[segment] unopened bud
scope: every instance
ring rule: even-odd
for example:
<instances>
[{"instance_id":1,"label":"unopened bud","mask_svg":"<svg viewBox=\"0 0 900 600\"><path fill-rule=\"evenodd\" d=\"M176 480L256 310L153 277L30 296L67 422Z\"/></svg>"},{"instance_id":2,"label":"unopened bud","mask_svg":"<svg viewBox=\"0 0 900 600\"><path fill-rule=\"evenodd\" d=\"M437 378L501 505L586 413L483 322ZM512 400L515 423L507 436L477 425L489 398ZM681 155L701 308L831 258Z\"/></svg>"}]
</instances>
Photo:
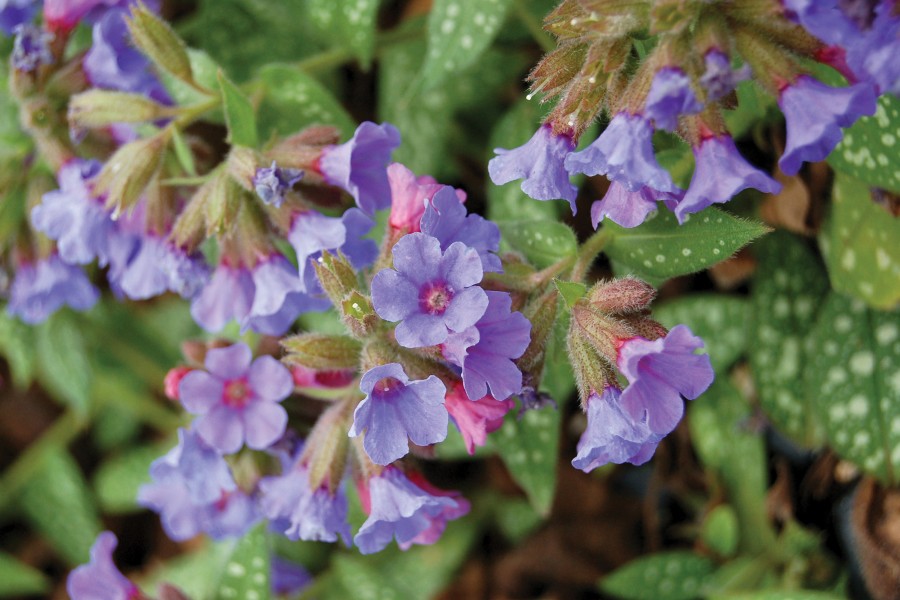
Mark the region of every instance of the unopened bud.
<instances>
[{"instance_id":1,"label":"unopened bud","mask_svg":"<svg viewBox=\"0 0 900 600\"><path fill-rule=\"evenodd\" d=\"M634 337L636 333L627 323L597 310L585 301L579 301L572 309L570 330L577 329L581 337L592 345L597 352L612 362L616 360L618 345L620 341Z\"/></svg>"},{"instance_id":2,"label":"unopened bud","mask_svg":"<svg viewBox=\"0 0 900 600\"><path fill-rule=\"evenodd\" d=\"M206 203L214 186L213 181L207 181L197 190L179 215L173 227L172 236L175 245L182 248L193 249L201 243L205 236L206 224Z\"/></svg>"},{"instance_id":3,"label":"unopened bud","mask_svg":"<svg viewBox=\"0 0 900 600\"><path fill-rule=\"evenodd\" d=\"M284 360L289 364L296 364L319 370L332 370L355 369L359 364L362 345L356 340L348 336L332 335L317 333L303 333L288 338L280 342L287 352Z\"/></svg>"},{"instance_id":4,"label":"unopened bud","mask_svg":"<svg viewBox=\"0 0 900 600\"><path fill-rule=\"evenodd\" d=\"M523 373L531 375L535 386L539 384L549 338L552 333L557 316L559 294L555 288L547 287L542 294L530 300L522 310L523 315L531 322L531 342L522 355L516 362L517 366Z\"/></svg>"},{"instance_id":5,"label":"unopened bud","mask_svg":"<svg viewBox=\"0 0 900 600\"><path fill-rule=\"evenodd\" d=\"M161 166L170 137L170 130L164 129L152 137L131 142L119 148L107 162L95 180L94 191L99 196L106 196L106 208L113 208L116 214L135 205L151 180L158 172Z\"/></svg>"},{"instance_id":6,"label":"unopened bud","mask_svg":"<svg viewBox=\"0 0 900 600\"><path fill-rule=\"evenodd\" d=\"M652 341L666 336L668 331L662 324L649 317L641 315L629 315L624 317L628 324L634 331L636 335L640 336Z\"/></svg>"},{"instance_id":7,"label":"unopened bud","mask_svg":"<svg viewBox=\"0 0 900 600\"><path fill-rule=\"evenodd\" d=\"M589 290L587 298L591 305L602 312L610 314L624 314L638 312L647 308L655 297L656 291L652 286L636 278L628 277L627 278L598 283Z\"/></svg>"},{"instance_id":8,"label":"unopened bud","mask_svg":"<svg viewBox=\"0 0 900 600\"><path fill-rule=\"evenodd\" d=\"M371 301L368 297L357 291L353 291L347 298L343 300L339 307L342 315L343 321L350 331L358 338L365 338L372 334L377 326L380 320L374 311Z\"/></svg>"},{"instance_id":9,"label":"unopened bud","mask_svg":"<svg viewBox=\"0 0 900 600\"><path fill-rule=\"evenodd\" d=\"M132 39L137 48L157 65L181 80L193 86L198 87L193 77L191 65L185 44L169 25L142 5L138 5L132 9L130 17L125 18Z\"/></svg>"},{"instance_id":10,"label":"unopened bud","mask_svg":"<svg viewBox=\"0 0 900 600\"><path fill-rule=\"evenodd\" d=\"M226 163L226 168L231 177L246 190L250 192L254 192L254 178L257 171L260 166L261 160L257 152L250 148L239 146L233 146L228 155Z\"/></svg>"},{"instance_id":11,"label":"unopened bud","mask_svg":"<svg viewBox=\"0 0 900 600\"><path fill-rule=\"evenodd\" d=\"M346 399L334 403L320 416L307 439L300 461L308 464L310 489L316 490L325 483L331 493L335 492L343 478L346 467L346 463L350 440L347 434L351 424L353 411L356 405L356 399Z\"/></svg>"},{"instance_id":12,"label":"unopened bud","mask_svg":"<svg viewBox=\"0 0 900 600\"><path fill-rule=\"evenodd\" d=\"M586 406L587 399L593 391L603 390L605 386L616 383L616 374L610 362L599 354L589 340L585 338L573 319L567 337L567 348L582 406Z\"/></svg>"},{"instance_id":13,"label":"unopened bud","mask_svg":"<svg viewBox=\"0 0 900 600\"><path fill-rule=\"evenodd\" d=\"M206 197L204 198L206 235L211 236L229 231L233 228L240 210L244 192L231 176L226 169L219 170L209 183L210 187L206 189Z\"/></svg>"},{"instance_id":14,"label":"unopened bud","mask_svg":"<svg viewBox=\"0 0 900 600\"><path fill-rule=\"evenodd\" d=\"M96 128L105 127L114 123L134 123L152 121L168 115L168 108L140 95L121 92L94 89L73 96L69 102L68 119L71 127L77 128Z\"/></svg>"},{"instance_id":15,"label":"unopened bud","mask_svg":"<svg viewBox=\"0 0 900 600\"><path fill-rule=\"evenodd\" d=\"M336 307L341 308L344 300L357 288L358 284L357 274L346 258L341 254L336 255L325 251L319 259L315 261L314 265L318 279L325 293Z\"/></svg>"},{"instance_id":16,"label":"unopened bud","mask_svg":"<svg viewBox=\"0 0 900 600\"><path fill-rule=\"evenodd\" d=\"M187 366L179 366L169 370L164 379L164 392L167 398L174 401L179 401L179 386L182 379L190 372L195 370Z\"/></svg>"}]
</instances>

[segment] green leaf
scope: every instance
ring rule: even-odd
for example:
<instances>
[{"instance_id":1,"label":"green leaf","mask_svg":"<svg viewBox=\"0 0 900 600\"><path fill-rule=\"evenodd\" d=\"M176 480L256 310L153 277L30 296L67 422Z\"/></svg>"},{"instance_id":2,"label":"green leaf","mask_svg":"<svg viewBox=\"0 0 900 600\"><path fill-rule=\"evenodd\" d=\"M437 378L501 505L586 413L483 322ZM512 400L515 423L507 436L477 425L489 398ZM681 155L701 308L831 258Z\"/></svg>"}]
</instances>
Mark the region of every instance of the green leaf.
<instances>
[{"instance_id":1,"label":"green leaf","mask_svg":"<svg viewBox=\"0 0 900 600\"><path fill-rule=\"evenodd\" d=\"M698 597L703 583L715 570L715 565L712 560L687 551L670 551L636 559L617 569L602 579L599 586L602 591L625 600L689 600Z\"/></svg>"},{"instance_id":2,"label":"green leaf","mask_svg":"<svg viewBox=\"0 0 900 600\"><path fill-rule=\"evenodd\" d=\"M195 177L197 173L192 151L190 149L181 131L177 128L172 128L172 145L176 157L180 166L188 176Z\"/></svg>"},{"instance_id":3,"label":"green leaf","mask_svg":"<svg viewBox=\"0 0 900 600\"><path fill-rule=\"evenodd\" d=\"M4 309L0 314L0 352L4 357L9 365L13 381L18 388L25 388L30 384L34 377L36 362L34 339L34 331L17 319L10 316Z\"/></svg>"},{"instance_id":4,"label":"green leaf","mask_svg":"<svg viewBox=\"0 0 900 600\"><path fill-rule=\"evenodd\" d=\"M803 382L803 370L810 358L804 346L804 341L815 322L817 312L828 289L827 279L817 258L803 241L787 233L780 232L770 236L755 248L759 264L753 283L749 337L749 357L761 407L779 429L802 444L812 446L820 442L822 433L812 408L813 399L807 395Z\"/></svg>"},{"instance_id":5,"label":"green leaf","mask_svg":"<svg viewBox=\"0 0 900 600\"><path fill-rule=\"evenodd\" d=\"M282 135L289 135L311 125L331 125L337 127L345 137L349 137L356 128L356 124L333 95L315 79L303 72L289 65L272 64L263 68L259 74L264 94L259 111L259 122L262 139L267 139L275 133Z\"/></svg>"},{"instance_id":6,"label":"green leaf","mask_svg":"<svg viewBox=\"0 0 900 600\"><path fill-rule=\"evenodd\" d=\"M575 382L572 367L568 357L567 344L567 338L570 321L570 312L558 305L556 320L553 325L553 329L547 345L546 358L540 386L540 390L549 394L557 403L561 407L569 400L575 390Z\"/></svg>"},{"instance_id":7,"label":"green leaf","mask_svg":"<svg viewBox=\"0 0 900 600\"><path fill-rule=\"evenodd\" d=\"M884 94L879 98L875 116L860 118L853 126L846 130L842 141L828 157L828 161L836 170L846 173L863 181L872 186L888 189L900 193L900 153L897 148L900 143L900 99L890 94Z\"/></svg>"},{"instance_id":8,"label":"green leaf","mask_svg":"<svg viewBox=\"0 0 900 600\"><path fill-rule=\"evenodd\" d=\"M258 144L256 120L252 105L240 89L231 82L220 69L217 74L218 84L222 97L228 134L227 140L230 144L253 148Z\"/></svg>"},{"instance_id":9,"label":"green leaf","mask_svg":"<svg viewBox=\"0 0 900 600\"><path fill-rule=\"evenodd\" d=\"M196 600L213 598L219 576L222 571L234 548L234 542L211 543L207 540L190 553L180 555L160 565L147 576L138 581L141 587L149 591L153 597L158 597L161 584L166 583L176 586L190 598Z\"/></svg>"},{"instance_id":10,"label":"green leaf","mask_svg":"<svg viewBox=\"0 0 900 600\"><path fill-rule=\"evenodd\" d=\"M554 284L568 307L571 308L577 300L585 296L587 290L587 286L579 282L565 281L554 279Z\"/></svg>"},{"instance_id":11,"label":"green leaf","mask_svg":"<svg viewBox=\"0 0 900 600\"><path fill-rule=\"evenodd\" d=\"M488 440L504 461L511 475L526 493L533 507L540 515L545 516L549 514L555 492L557 456L560 422L560 411L553 407L547 407L537 410L529 410L519 419L515 410L509 412L501 428L492 434Z\"/></svg>"},{"instance_id":12,"label":"green leaf","mask_svg":"<svg viewBox=\"0 0 900 600\"><path fill-rule=\"evenodd\" d=\"M229 600L241 598L256 598L260 600L266 600L271 597L270 586L271 569L270 564L270 554L265 534L265 525L259 525L238 540L233 552L226 562L214 596L217 600Z\"/></svg>"},{"instance_id":13,"label":"green leaf","mask_svg":"<svg viewBox=\"0 0 900 600\"><path fill-rule=\"evenodd\" d=\"M93 484L100 507L105 513L126 513L138 509L137 493L140 486L151 481L149 470L151 463L165 454L173 443L167 443L133 448L121 454L107 459L99 467L93 477Z\"/></svg>"},{"instance_id":14,"label":"green leaf","mask_svg":"<svg viewBox=\"0 0 900 600\"><path fill-rule=\"evenodd\" d=\"M721 504L713 509L707 516L703 523L701 536L705 544L716 553L722 556L732 556L737 549L739 540L739 523L737 515L733 508L726 504Z\"/></svg>"},{"instance_id":15,"label":"green leaf","mask_svg":"<svg viewBox=\"0 0 900 600\"><path fill-rule=\"evenodd\" d=\"M740 532L740 547L746 551L760 552L775 539L768 520L765 507L768 474L764 441L761 434L748 429L750 409L737 390L727 379L719 377L705 394L689 405L688 412L689 427L696 451L702 462L723 484L727 492L729 502L737 514Z\"/></svg>"},{"instance_id":16,"label":"green leaf","mask_svg":"<svg viewBox=\"0 0 900 600\"><path fill-rule=\"evenodd\" d=\"M706 351L715 370L721 374L736 361L746 350L747 342L747 323L749 315L749 302L742 297L713 294L698 294L677 299L660 305L653 310L654 318L669 329L680 323L688 325L693 332L704 340Z\"/></svg>"},{"instance_id":17,"label":"green leaf","mask_svg":"<svg viewBox=\"0 0 900 600\"><path fill-rule=\"evenodd\" d=\"M660 165L669 171L675 184L685 189L689 186L695 165L695 158L690 146L677 138L676 146L664 149L656 153L656 157Z\"/></svg>"},{"instance_id":18,"label":"green leaf","mask_svg":"<svg viewBox=\"0 0 900 600\"><path fill-rule=\"evenodd\" d=\"M91 404L90 392L92 380L92 372L82 331L72 314L67 311L60 311L55 313L46 321L37 327L36 352L38 360L38 378L41 384L58 400L70 406L81 415L87 415Z\"/></svg>"},{"instance_id":19,"label":"green leaf","mask_svg":"<svg viewBox=\"0 0 900 600\"><path fill-rule=\"evenodd\" d=\"M50 582L44 574L30 566L5 553L0 553L0 597L44 594L49 590Z\"/></svg>"},{"instance_id":20,"label":"green leaf","mask_svg":"<svg viewBox=\"0 0 900 600\"><path fill-rule=\"evenodd\" d=\"M486 179L488 200L487 211L488 218L495 221L512 220L543 220L556 221L567 207L566 201L537 201L526 195L521 189L521 181L517 180L499 186ZM527 142L541 122L541 113L538 102L522 98L500 120L492 132L489 145L490 149L499 148L515 148Z\"/></svg>"},{"instance_id":21,"label":"green leaf","mask_svg":"<svg viewBox=\"0 0 900 600\"><path fill-rule=\"evenodd\" d=\"M215 90L218 86L217 74L220 68L218 64L205 52L191 48L187 48L188 54L194 79L199 84L210 90ZM160 70L158 73L163 83L177 105L182 106L188 106L208 101L209 97L181 80L165 71Z\"/></svg>"},{"instance_id":22,"label":"green leaf","mask_svg":"<svg viewBox=\"0 0 900 600\"><path fill-rule=\"evenodd\" d=\"M767 115L776 114L774 98L762 90L760 86L752 81L744 81L739 83L736 90L738 103L735 109L725 111L724 115L728 129L735 139L742 137L754 127L759 125Z\"/></svg>"},{"instance_id":23,"label":"green leaf","mask_svg":"<svg viewBox=\"0 0 900 600\"><path fill-rule=\"evenodd\" d=\"M90 548L102 528L89 489L77 464L65 450L52 447L43 457L42 464L22 489L19 499L19 505L26 518L54 547L69 564L74 566L88 562Z\"/></svg>"},{"instance_id":24,"label":"green leaf","mask_svg":"<svg viewBox=\"0 0 900 600\"><path fill-rule=\"evenodd\" d=\"M490 45L504 21L512 0L435 0L428 18L428 48L423 69L423 85L426 89L473 64Z\"/></svg>"},{"instance_id":25,"label":"green leaf","mask_svg":"<svg viewBox=\"0 0 900 600\"><path fill-rule=\"evenodd\" d=\"M578 242L573 231L563 223L543 220L529 221L519 220L498 222L503 241L513 249L524 255L526 259L539 269L547 267L563 259L576 256L578 248Z\"/></svg>"},{"instance_id":26,"label":"green leaf","mask_svg":"<svg viewBox=\"0 0 900 600\"><path fill-rule=\"evenodd\" d=\"M493 518L506 538L514 544L519 544L544 521L541 517L528 502L520 498L512 498L501 496L496 499L496 506Z\"/></svg>"},{"instance_id":27,"label":"green leaf","mask_svg":"<svg viewBox=\"0 0 900 600\"><path fill-rule=\"evenodd\" d=\"M735 594L731 593L722 595L714 595L709 597L710 600L808 600L844 600L847 596L834 594L827 592L823 592L804 590L792 590L788 591L762 591L739 594Z\"/></svg>"},{"instance_id":28,"label":"green leaf","mask_svg":"<svg viewBox=\"0 0 900 600\"><path fill-rule=\"evenodd\" d=\"M839 454L890 485L900 480L900 311L884 312L867 309L861 301L849 299L839 294L831 294L824 306L808 343L809 368L806 373L806 383L809 396L814 399L813 406L823 425L828 442Z\"/></svg>"},{"instance_id":29,"label":"green leaf","mask_svg":"<svg viewBox=\"0 0 900 600\"><path fill-rule=\"evenodd\" d=\"M863 182L841 173L835 175L832 209L820 234L820 242L833 289L858 297L876 308L887 309L894 307L900 302L900 236L900 220L889 213L887 209L875 203L870 190Z\"/></svg>"},{"instance_id":30,"label":"green leaf","mask_svg":"<svg viewBox=\"0 0 900 600\"><path fill-rule=\"evenodd\" d=\"M769 230L763 224L738 218L712 207L691 216L685 224L679 225L673 213L663 208L641 225L630 229L621 227L611 222L603 224L609 231L611 238L605 250L609 257L631 268L632 272L639 277L660 278L669 278L700 271L728 258L745 245Z\"/></svg>"},{"instance_id":31,"label":"green leaf","mask_svg":"<svg viewBox=\"0 0 900 600\"><path fill-rule=\"evenodd\" d=\"M369 69L373 56L376 27L376 21L380 0L307 0L310 21L323 32L335 47L349 47L365 69Z\"/></svg>"}]
</instances>

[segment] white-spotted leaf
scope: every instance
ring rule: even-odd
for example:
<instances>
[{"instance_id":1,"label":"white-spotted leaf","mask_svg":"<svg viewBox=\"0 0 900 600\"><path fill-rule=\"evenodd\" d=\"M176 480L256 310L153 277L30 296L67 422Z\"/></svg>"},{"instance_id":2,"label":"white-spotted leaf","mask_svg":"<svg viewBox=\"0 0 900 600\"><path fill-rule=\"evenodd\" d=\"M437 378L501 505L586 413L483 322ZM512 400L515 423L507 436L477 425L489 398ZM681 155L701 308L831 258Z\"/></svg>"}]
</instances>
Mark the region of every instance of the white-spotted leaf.
<instances>
[{"instance_id":1,"label":"white-spotted leaf","mask_svg":"<svg viewBox=\"0 0 900 600\"><path fill-rule=\"evenodd\" d=\"M274 133L281 135L290 135L305 127L312 125L329 125L337 127L344 137L350 137L357 126L334 96L313 77L289 65L272 64L261 69L259 76L265 90L259 113L260 134L262 139L266 139Z\"/></svg>"},{"instance_id":2,"label":"white-spotted leaf","mask_svg":"<svg viewBox=\"0 0 900 600\"><path fill-rule=\"evenodd\" d=\"M423 69L423 86L427 88L438 83L473 64L489 46L498 32L503 22L511 0L435 0L428 18L428 48Z\"/></svg>"},{"instance_id":3,"label":"white-spotted leaf","mask_svg":"<svg viewBox=\"0 0 900 600\"><path fill-rule=\"evenodd\" d=\"M833 289L860 298L872 306L882 309L891 309L900 301L900 218L894 217L887 208L876 203L874 195L882 192L872 192L865 183L842 173L837 173L835 179L831 212L820 234L820 241Z\"/></svg>"},{"instance_id":4,"label":"white-spotted leaf","mask_svg":"<svg viewBox=\"0 0 900 600\"><path fill-rule=\"evenodd\" d=\"M829 156L828 161L836 170L846 173L863 181L872 186L888 189L900 193L900 99L890 94L884 94L879 98L876 113L871 117L862 117L851 127L845 131L843 140Z\"/></svg>"},{"instance_id":5,"label":"white-spotted leaf","mask_svg":"<svg viewBox=\"0 0 900 600\"><path fill-rule=\"evenodd\" d=\"M496 223L500 229L504 243L516 251L520 252L530 262L539 269L547 267L565 258L574 256L578 249L578 243L574 233L570 228L562 223L539 220L537 221L504 221Z\"/></svg>"},{"instance_id":6,"label":"white-spotted leaf","mask_svg":"<svg viewBox=\"0 0 900 600\"><path fill-rule=\"evenodd\" d=\"M812 446L820 442L822 433L812 408L813 399L809 397L803 384L803 371L809 360L804 344L807 335L812 328L828 288L827 278L818 259L803 241L786 233L778 233L769 236L754 249L759 263L753 284L749 338L749 357L761 407L778 429L802 444Z\"/></svg>"},{"instance_id":7,"label":"white-spotted leaf","mask_svg":"<svg viewBox=\"0 0 900 600\"><path fill-rule=\"evenodd\" d=\"M717 568L712 560L689 551L671 551L651 555L636 559L615 570L601 580L599 586L602 591L624 600L691 600L697 597L704 582Z\"/></svg>"},{"instance_id":8,"label":"white-spotted leaf","mask_svg":"<svg viewBox=\"0 0 900 600\"><path fill-rule=\"evenodd\" d=\"M220 578L215 596L216 600L268 600L271 596L270 592L271 586L270 581L271 577L270 554L265 533L265 527L261 525L256 527L237 541L233 552L226 562Z\"/></svg>"},{"instance_id":9,"label":"white-spotted leaf","mask_svg":"<svg viewBox=\"0 0 900 600\"><path fill-rule=\"evenodd\" d=\"M557 455L560 421L560 413L555 407L550 406L535 410L529 410L518 420L518 411L514 410L507 414L505 421L501 428L489 436L489 443L494 446L506 465L511 475L526 493L535 511L545 516L549 513L555 492Z\"/></svg>"},{"instance_id":10,"label":"white-spotted leaf","mask_svg":"<svg viewBox=\"0 0 900 600\"><path fill-rule=\"evenodd\" d=\"M349 47L365 68L369 67L373 56L377 13L380 0L308 0L308 14L312 23L337 44Z\"/></svg>"},{"instance_id":11,"label":"white-spotted leaf","mask_svg":"<svg viewBox=\"0 0 900 600\"><path fill-rule=\"evenodd\" d=\"M806 379L809 396L814 399L813 406L824 428L828 442L839 454L890 485L900 480L900 311L885 312L868 309L862 301L849 299L833 292L826 302L808 342L809 367Z\"/></svg>"},{"instance_id":12,"label":"white-spotted leaf","mask_svg":"<svg viewBox=\"0 0 900 600\"><path fill-rule=\"evenodd\" d=\"M685 224L679 225L674 215L662 206L659 211L637 228L624 228L611 222L604 222L603 227L607 227L612 238L605 250L609 257L623 264L639 277L658 278L669 278L700 271L728 258L745 245L769 230L763 224L739 218L712 207L691 216Z\"/></svg>"}]
</instances>

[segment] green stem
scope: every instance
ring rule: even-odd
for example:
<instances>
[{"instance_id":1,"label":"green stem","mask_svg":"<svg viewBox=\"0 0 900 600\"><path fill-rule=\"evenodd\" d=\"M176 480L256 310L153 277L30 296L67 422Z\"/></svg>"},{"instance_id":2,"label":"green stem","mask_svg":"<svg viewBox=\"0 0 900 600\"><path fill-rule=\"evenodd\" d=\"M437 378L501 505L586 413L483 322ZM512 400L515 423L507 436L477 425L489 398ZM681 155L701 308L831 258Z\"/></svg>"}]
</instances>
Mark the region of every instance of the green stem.
<instances>
[{"instance_id":1,"label":"green stem","mask_svg":"<svg viewBox=\"0 0 900 600\"><path fill-rule=\"evenodd\" d=\"M351 61L356 57L353 51L346 46L340 46L323 51L298 61L294 66L299 70L311 74L339 67ZM403 27L380 33L376 37L376 55L396 44L421 38L424 34L424 26L412 28Z\"/></svg>"},{"instance_id":2,"label":"green stem","mask_svg":"<svg viewBox=\"0 0 900 600\"><path fill-rule=\"evenodd\" d=\"M525 4L524 0L516 0L514 3L514 8L516 15L526 28L534 39L544 52L551 52L556 48L556 44L552 37L546 33L543 29L541 21L534 16Z\"/></svg>"},{"instance_id":3,"label":"green stem","mask_svg":"<svg viewBox=\"0 0 900 600\"><path fill-rule=\"evenodd\" d=\"M572 271L571 280L578 282L583 282L595 258L603 249L611 238L607 229L602 227L583 243L579 251Z\"/></svg>"}]
</instances>

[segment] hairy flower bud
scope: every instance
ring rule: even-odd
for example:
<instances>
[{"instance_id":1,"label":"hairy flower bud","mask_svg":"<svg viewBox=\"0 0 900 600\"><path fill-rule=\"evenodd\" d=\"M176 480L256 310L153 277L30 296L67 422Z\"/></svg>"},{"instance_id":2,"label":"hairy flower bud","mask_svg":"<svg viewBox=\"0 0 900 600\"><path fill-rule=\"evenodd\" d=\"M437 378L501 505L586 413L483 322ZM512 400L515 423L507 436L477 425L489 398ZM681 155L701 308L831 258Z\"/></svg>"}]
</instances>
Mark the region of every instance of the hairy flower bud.
<instances>
[{"instance_id":1,"label":"hairy flower bud","mask_svg":"<svg viewBox=\"0 0 900 600\"><path fill-rule=\"evenodd\" d=\"M324 483L330 493L335 493L344 475L350 439L347 434L351 424L353 411L358 401L354 398L337 401L320 416L307 439L300 461L308 465L308 471L310 489L319 489Z\"/></svg>"},{"instance_id":2,"label":"hairy flower bud","mask_svg":"<svg viewBox=\"0 0 900 600\"><path fill-rule=\"evenodd\" d=\"M586 406L587 400L591 393L601 390L610 385L616 385L616 374L609 361L599 355L590 341L583 336L573 319L567 338L567 348L582 406Z\"/></svg>"},{"instance_id":3,"label":"hairy flower bud","mask_svg":"<svg viewBox=\"0 0 900 600\"><path fill-rule=\"evenodd\" d=\"M380 320L374 311L370 298L354 290L343 300L339 307L343 321L350 331L358 338L366 338L374 331Z\"/></svg>"},{"instance_id":4,"label":"hairy flower bud","mask_svg":"<svg viewBox=\"0 0 900 600\"><path fill-rule=\"evenodd\" d=\"M595 308L605 313L614 314L623 314L637 312L648 308L656 294L655 288L637 278L627 277L627 278L608 281L598 283L592 287L587 296L588 302Z\"/></svg>"},{"instance_id":5,"label":"hairy flower bud","mask_svg":"<svg viewBox=\"0 0 900 600\"><path fill-rule=\"evenodd\" d=\"M617 350L619 341L631 338L636 335L635 331L627 324L599 311L583 300L578 302L572 307L570 330L577 329L581 337L592 345L599 354L612 362L616 361Z\"/></svg>"},{"instance_id":6,"label":"hairy flower bud","mask_svg":"<svg viewBox=\"0 0 900 600\"><path fill-rule=\"evenodd\" d=\"M129 93L96 89L92 89L72 97L69 104L68 115L70 126L77 129L82 128L96 128L105 127L114 123L135 123L151 121L167 116L169 109L144 96Z\"/></svg>"},{"instance_id":7,"label":"hairy flower bud","mask_svg":"<svg viewBox=\"0 0 900 600\"><path fill-rule=\"evenodd\" d=\"M157 65L188 84L197 87L193 77L190 61L185 44L169 25L145 7L139 5L132 9L131 15L126 20L131 37L138 49Z\"/></svg>"},{"instance_id":8,"label":"hairy flower bud","mask_svg":"<svg viewBox=\"0 0 900 600\"><path fill-rule=\"evenodd\" d=\"M317 333L303 333L288 338L280 342L288 353L284 360L289 364L296 364L319 370L334 370L353 369L357 368L362 345L356 340L347 336L332 335Z\"/></svg>"},{"instance_id":9,"label":"hairy flower bud","mask_svg":"<svg viewBox=\"0 0 900 600\"><path fill-rule=\"evenodd\" d=\"M358 287L358 281L356 273L349 261L340 253L336 255L324 250L320 259L314 262L316 274L323 289L336 307L341 307L345 298Z\"/></svg>"},{"instance_id":10,"label":"hairy flower bud","mask_svg":"<svg viewBox=\"0 0 900 600\"><path fill-rule=\"evenodd\" d=\"M118 213L135 205L151 180L160 170L172 132L167 128L151 137L134 141L120 147L106 163L95 181L94 192L99 196L106 196L106 206Z\"/></svg>"}]
</instances>

